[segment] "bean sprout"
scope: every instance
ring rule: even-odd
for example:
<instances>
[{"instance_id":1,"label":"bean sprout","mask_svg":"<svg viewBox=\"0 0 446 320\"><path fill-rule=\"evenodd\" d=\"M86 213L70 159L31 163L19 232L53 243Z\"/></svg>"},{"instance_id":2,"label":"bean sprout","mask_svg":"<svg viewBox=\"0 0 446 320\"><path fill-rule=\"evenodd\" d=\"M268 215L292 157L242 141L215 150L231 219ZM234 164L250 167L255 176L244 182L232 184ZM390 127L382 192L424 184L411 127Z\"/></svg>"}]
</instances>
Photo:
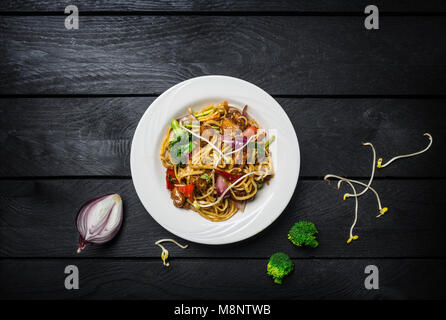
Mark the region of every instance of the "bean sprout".
<instances>
[{"instance_id":1,"label":"bean sprout","mask_svg":"<svg viewBox=\"0 0 446 320\"><path fill-rule=\"evenodd\" d=\"M383 159L381 158L378 159L377 166L379 168L383 168L387 166L397 159L405 158L415 156L423 153L427 151L431 146L433 142L433 137L428 133L424 133L423 135L428 137L429 141L429 143L427 147L420 151L414 153L397 156L389 160L387 163L383 164L382 163Z\"/></svg>"},{"instance_id":2,"label":"bean sprout","mask_svg":"<svg viewBox=\"0 0 446 320\"><path fill-rule=\"evenodd\" d=\"M370 146L372 150L373 153L372 170L371 176L369 181L365 188L359 193L355 196L361 196L369 189L374 177L375 171L376 154L375 149L372 143L367 142L362 144L365 146ZM353 196L353 195L348 193L343 196L347 198Z\"/></svg>"},{"instance_id":3,"label":"bean sprout","mask_svg":"<svg viewBox=\"0 0 446 320\"><path fill-rule=\"evenodd\" d=\"M355 218L352 226L350 230L350 236L346 243L350 243L352 240L356 240L358 237L357 235L353 235L353 229L356 223L357 219L358 201L358 197L364 194L370 189L374 193L378 203L379 213L376 218L380 217L388 211L388 207L382 207L379 195L375 189L371 187L375 172L375 168L376 154L374 147L371 143L367 142L362 145L367 145L371 147L373 154L373 164L371 176L369 180L368 185L360 181L349 179L335 175L329 174L324 177L324 181L329 181L329 178L339 179L337 186L338 191L343 181L349 184L353 191L353 194L345 193L343 199L345 200L349 197L355 197ZM423 135L428 137L430 141L427 147L420 151L415 153L404 155L397 156L391 159L386 163L382 165L382 158L379 158L377 162L377 167L382 168L386 167L394 161L401 158L411 157L425 152L430 148L433 142L433 138L428 132ZM360 193L356 193L353 183L358 184L365 187Z\"/></svg>"},{"instance_id":4,"label":"bean sprout","mask_svg":"<svg viewBox=\"0 0 446 320\"><path fill-rule=\"evenodd\" d=\"M360 181L349 179L335 175L333 175L329 174L324 177L324 180L328 181L328 178L332 178L339 179L337 186L338 191L339 190L342 182L346 180L349 180L350 182L364 186L368 186L366 184ZM376 217L378 218L388 211L388 207L382 207L381 201L379 196L376 190L370 186L367 188L369 189L375 194L377 201L379 210L379 214Z\"/></svg>"},{"instance_id":5,"label":"bean sprout","mask_svg":"<svg viewBox=\"0 0 446 320\"><path fill-rule=\"evenodd\" d=\"M347 183L352 189L353 191L353 195L355 199L355 209L354 220L352 225L350 229L349 237L347 241L347 244L354 240L358 239L360 237L357 235L353 235L353 230L356 224L358 216L358 198L355 187L353 185L350 181L350 180L340 177L332 175L326 175L324 178L325 181L329 181L328 178L333 177L341 179ZM347 199L346 194L345 194L343 199L345 200Z\"/></svg>"},{"instance_id":6,"label":"bean sprout","mask_svg":"<svg viewBox=\"0 0 446 320\"><path fill-rule=\"evenodd\" d=\"M190 133L194 136L206 142L215 150L216 150L219 155L219 161L215 163L218 165L218 163L223 155L223 154L219 148L212 143L207 139L198 134L197 134L183 126L181 122L180 121L179 125L182 129ZM214 163L214 168L216 168L216 166Z\"/></svg>"},{"instance_id":7,"label":"bean sprout","mask_svg":"<svg viewBox=\"0 0 446 320\"><path fill-rule=\"evenodd\" d=\"M241 150L246 146L247 146L249 142L261 134L262 133L258 133L256 134L251 136L247 141L247 142L237 149L233 151L226 153L222 153L221 150L207 139L198 134L197 134L183 126L181 122L180 121L179 125L181 128L190 133L194 136L208 143L219 154L218 159L214 164L214 170L218 165L218 164L222 158L225 160L225 156L232 154Z\"/></svg>"},{"instance_id":8,"label":"bean sprout","mask_svg":"<svg viewBox=\"0 0 446 320\"><path fill-rule=\"evenodd\" d=\"M162 249L161 258L163 262L163 265L168 267L170 264L171 263L167 262L166 261L169 255L169 251L162 245L160 244L163 242L170 242L174 243L178 246L183 249L185 249L189 246L187 245L182 245L180 244L176 241L172 239L162 239L155 242L155 245L159 246Z\"/></svg>"}]
</instances>

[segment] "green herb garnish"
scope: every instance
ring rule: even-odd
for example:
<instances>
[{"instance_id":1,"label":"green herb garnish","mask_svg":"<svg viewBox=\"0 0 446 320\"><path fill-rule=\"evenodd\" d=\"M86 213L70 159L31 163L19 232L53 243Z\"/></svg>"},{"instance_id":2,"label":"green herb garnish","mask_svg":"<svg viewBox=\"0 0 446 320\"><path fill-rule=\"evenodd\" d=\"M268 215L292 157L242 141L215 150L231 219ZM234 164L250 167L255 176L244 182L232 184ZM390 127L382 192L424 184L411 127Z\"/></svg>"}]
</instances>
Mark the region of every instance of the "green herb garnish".
<instances>
[{"instance_id":1,"label":"green herb garnish","mask_svg":"<svg viewBox=\"0 0 446 320\"><path fill-rule=\"evenodd\" d=\"M210 176L206 173L202 175L201 174L201 178L205 180L209 183L210 181Z\"/></svg>"},{"instance_id":2,"label":"green herb garnish","mask_svg":"<svg viewBox=\"0 0 446 320\"><path fill-rule=\"evenodd\" d=\"M206 110L206 111L194 114L194 117L200 117L210 114L212 111L213 113L213 108L212 108L208 110Z\"/></svg>"},{"instance_id":3,"label":"green herb garnish","mask_svg":"<svg viewBox=\"0 0 446 320\"><path fill-rule=\"evenodd\" d=\"M275 139L275 136L272 136L265 144L264 149L266 150L269 146Z\"/></svg>"}]
</instances>

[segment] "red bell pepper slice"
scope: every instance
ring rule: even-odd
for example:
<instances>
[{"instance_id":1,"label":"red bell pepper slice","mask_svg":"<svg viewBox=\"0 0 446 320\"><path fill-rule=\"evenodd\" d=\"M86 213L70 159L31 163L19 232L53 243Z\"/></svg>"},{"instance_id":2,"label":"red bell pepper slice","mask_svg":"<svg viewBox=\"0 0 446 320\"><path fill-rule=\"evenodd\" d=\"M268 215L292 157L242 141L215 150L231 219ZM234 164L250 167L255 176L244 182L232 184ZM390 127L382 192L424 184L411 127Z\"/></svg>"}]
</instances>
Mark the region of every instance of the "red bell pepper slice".
<instances>
[{"instance_id":1,"label":"red bell pepper slice","mask_svg":"<svg viewBox=\"0 0 446 320\"><path fill-rule=\"evenodd\" d=\"M236 181L237 180L243 176L244 175L237 174L233 174L217 169L215 169L215 172L222 175L224 177L228 180L232 182Z\"/></svg>"},{"instance_id":2,"label":"red bell pepper slice","mask_svg":"<svg viewBox=\"0 0 446 320\"><path fill-rule=\"evenodd\" d=\"M257 128L253 126L249 126L243 133L243 136L247 138L248 139L252 136L256 134L257 134Z\"/></svg>"},{"instance_id":3,"label":"red bell pepper slice","mask_svg":"<svg viewBox=\"0 0 446 320\"><path fill-rule=\"evenodd\" d=\"M166 172L166 186L168 190L172 190L174 188L174 184L178 182L176 178L175 173L173 169L167 169Z\"/></svg>"},{"instance_id":4,"label":"red bell pepper slice","mask_svg":"<svg viewBox=\"0 0 446 320\"><path fill-rule=\"evenodd\" d=\"M194 201L193 193L194 189L194 184L188 184L190 185L175 186L181 193L191 201Z\"/></svg>"}]
</instances>

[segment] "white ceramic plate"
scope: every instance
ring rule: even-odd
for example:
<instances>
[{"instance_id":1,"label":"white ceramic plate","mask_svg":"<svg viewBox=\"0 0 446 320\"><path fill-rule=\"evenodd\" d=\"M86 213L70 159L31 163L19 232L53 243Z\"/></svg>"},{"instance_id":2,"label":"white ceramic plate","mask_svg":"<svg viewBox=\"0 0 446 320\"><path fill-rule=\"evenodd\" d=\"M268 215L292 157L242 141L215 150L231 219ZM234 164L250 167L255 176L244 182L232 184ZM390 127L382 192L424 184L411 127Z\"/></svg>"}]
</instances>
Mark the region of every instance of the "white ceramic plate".
<instances>
[{"instance_id":1,"label":"white ceramic plate","mask_svg":"<svg viewBox=\"0 0 446 320\"><path fill-rule=\"evenodd\" d=\"M240 79L224 76L204 76L187 80L169 89L156 99L145 112L138 125L133 139L130 159L132 178L137 193L145 208L160 225L177 236L194 242L208 244L225 244L247 239L269 226L283 211L291 198L297 183L300 166L300 154L298 142L294 129L288 117L277 101L259 87ZM179 209L174 206L165 185L165 170L159 159L160 144L171 120L187 114L188 106L196 111L210 103L219 103L225 100L230 104L242 108L247 103L249 115L256 119L262 128L275 131L276 139L271 146L275 177L260 190L253 201L248 202L245 211L236 213L232 218L222 222L211 222L191 210Z\"/></svg>"}]
</instances>

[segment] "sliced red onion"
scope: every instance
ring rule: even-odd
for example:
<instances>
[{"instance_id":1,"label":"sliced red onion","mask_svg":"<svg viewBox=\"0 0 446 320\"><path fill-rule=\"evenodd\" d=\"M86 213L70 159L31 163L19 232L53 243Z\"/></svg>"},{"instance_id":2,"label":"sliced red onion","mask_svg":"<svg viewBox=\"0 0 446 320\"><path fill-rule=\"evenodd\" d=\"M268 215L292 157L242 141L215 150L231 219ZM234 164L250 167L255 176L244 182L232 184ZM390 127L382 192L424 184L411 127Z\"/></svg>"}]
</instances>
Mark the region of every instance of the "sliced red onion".
<instances>
[{"instance_id":1,"label":"sliced red onion","mask_svg":"<svg viewBox=\"0 0 446 320\"><path fill-rule=\"evenodd\" d=\"M224 191L228 188L228 183L226 179L221 175L217 175L216 184L216 189L218 198L222 193L223 195ZM226 194L225 194L224 198L226 198L230 196L229 192Z\"/></svg>"},{"instance_id":2,"label":"sliced red onion","mask_svg":"<svg viewBox=\"0 0 446 320\"><path fill-rule=\"evenodd\" d=\"M191 124L191 123L193 120L198 121L193 115L187 115L182 117L178 119L177 119L179 123L186 124Z\"/></svg>"},{"instance_id":3,"label":"sliced red onion","mask_svg":"<svg viewBox=\"0 0 446 320\"><path fill-rule=\"evenodd\" d=\"M248 105L245 105L242 112L242 115L248 119L246 120L251 120L251 118L248 113L247 111L248 107Z\"/></svg>"},{"instance_id":4,"label":"sliced red onion","mask_svg":"<svg viewBox=\"0 0 446 320\"><path fill-rule=\"evenodd\" d=\"M242 212L244 212L244 209L245 211L247 201L245 200L238 200L234 201L235 204L238 209Z\"/></svg>"},{"instance_id":5,"label":"sliced red onion","mask_svg":"<svg viewBox=\"0 0 446 320\"><path fill-rule=\"evenodd\" d=\"M92 199L84 204L79 211L76 220L77 229L80 235L79 242L79 247L77 251L79 253L89 244L101 244L109 241L117 234L121 226L123 218L123 211L122 200L119 194L111 194Z\"/></svg>"},{"instance_id":6,"label":"sliced red onion","mask_svg":"<svg viewBox=\"0 0 446 320\"><path fill-rule=\"evenodd\" d=\"M248 139L246 139L248 138L243 136L239 136L235 138L234 143L234 150L238 150L239 149L245 145Z\"/></svg>"}]
</instances>

